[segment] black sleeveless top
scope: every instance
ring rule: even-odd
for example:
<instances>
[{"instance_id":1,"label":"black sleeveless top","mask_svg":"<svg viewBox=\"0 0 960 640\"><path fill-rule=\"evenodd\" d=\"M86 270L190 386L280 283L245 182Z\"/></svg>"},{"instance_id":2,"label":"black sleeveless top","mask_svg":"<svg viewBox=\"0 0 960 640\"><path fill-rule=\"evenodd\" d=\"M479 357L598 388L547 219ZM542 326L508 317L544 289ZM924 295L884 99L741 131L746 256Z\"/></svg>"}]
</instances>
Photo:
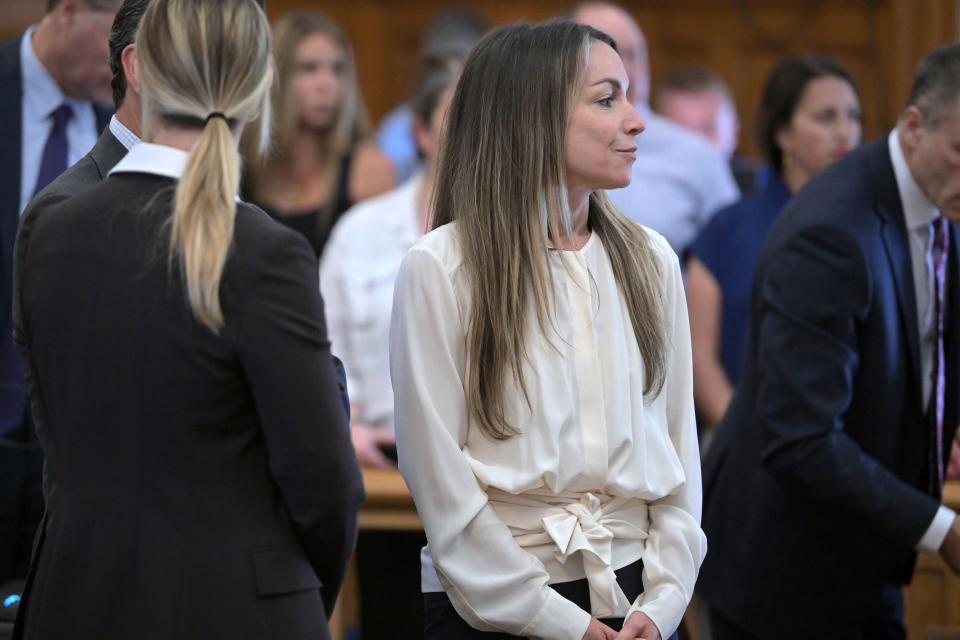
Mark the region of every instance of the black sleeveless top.
<instances>
[{"instance_id":1,"label":"black sleeveless top","mask_svg":"<svg viewBox=\"0 0 960 640\"><path fill-rule=\"evenodd\" d=\"M353 152L344 156L341 162L338 179L331 197L332 206L330 214L326 220L321 220L321 207L305 211L281 214L275 209L263 203L252 201L279 222L304 235L310 242L314 249L316 256L320 257L334 225L343 214L354 204L350 198L349 191L349 184Z\"/></svg>"}]
</instances>

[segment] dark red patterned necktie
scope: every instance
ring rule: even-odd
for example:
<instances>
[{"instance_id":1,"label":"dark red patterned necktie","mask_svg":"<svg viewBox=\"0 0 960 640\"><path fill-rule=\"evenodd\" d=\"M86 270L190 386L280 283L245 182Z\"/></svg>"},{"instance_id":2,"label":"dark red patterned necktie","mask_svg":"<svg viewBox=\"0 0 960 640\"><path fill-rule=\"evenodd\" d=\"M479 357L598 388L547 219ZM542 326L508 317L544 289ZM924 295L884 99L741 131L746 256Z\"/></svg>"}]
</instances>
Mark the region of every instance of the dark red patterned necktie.
<instances>
[{"instance_id":1,"label":"dark red patterned necktie","mask_svg":"<svg viewBox=\"0 0 960 640\"><path fill-rule=\"evenodd\" d=\"M933 238L932 257L934 276L934 310L935 332L933 370L933 392L931 418L931 459L931 478L931 487L938 494L942 490L944 479L944 447L943 436L945 379L944 330L944 318L946 306L946 290L947 258L949 254L949 244L948 221L941 216L933 221Z\"/></svg>"}]
</instances>

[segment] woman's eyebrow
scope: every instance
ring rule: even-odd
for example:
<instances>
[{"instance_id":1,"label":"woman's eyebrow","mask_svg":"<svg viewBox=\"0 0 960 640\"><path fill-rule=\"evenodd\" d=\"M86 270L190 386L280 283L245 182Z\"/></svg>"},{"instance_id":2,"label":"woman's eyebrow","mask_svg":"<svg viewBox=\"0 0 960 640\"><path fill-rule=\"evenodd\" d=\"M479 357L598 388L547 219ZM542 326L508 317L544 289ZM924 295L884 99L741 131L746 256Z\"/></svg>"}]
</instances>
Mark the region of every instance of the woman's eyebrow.
<instances>
[{"instance_id":1,"label":"woman's eyebrow","mask_svg":"<svg viewBox=\"0 0 960 640\"><path fill-rule=\"evenodd\" d=\"M590 86L596 86L605 83L609 83L613 89L618 89L623 90L623 87L620 81L616 79L611 77L606 77L608 78L603 78L592 83Z\"/></svg>"}]
</instances>

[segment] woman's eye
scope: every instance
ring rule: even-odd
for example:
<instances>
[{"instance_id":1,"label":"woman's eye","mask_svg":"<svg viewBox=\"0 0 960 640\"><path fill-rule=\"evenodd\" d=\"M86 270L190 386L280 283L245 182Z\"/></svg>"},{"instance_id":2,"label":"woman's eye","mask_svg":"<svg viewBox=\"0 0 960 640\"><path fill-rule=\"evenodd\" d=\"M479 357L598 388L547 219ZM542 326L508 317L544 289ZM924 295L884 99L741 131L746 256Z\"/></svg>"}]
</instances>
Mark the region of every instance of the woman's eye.
<instances>
[{"instance_id":1,"label":"woman's eye","mask_svg":"<svg viewBox=\"0 0 960 640\"><path fill-rule=\"evenodd\" d=\"M601 106L607 107L611 107L613 104L613 98L608 96L608 97L601 98L598 102Z\"/></svg>"},{"instance_id":2,"label":"woman's eye","mask_svg":"<svg viewBox=\"0 0 960 640\"><path fill-rule=\"evenodd\" d=\"M828 124L832 122L836 119L836 112L832 110L819 113L815 117L816 120L822 123Z\"/></svg>"}]
</instances>

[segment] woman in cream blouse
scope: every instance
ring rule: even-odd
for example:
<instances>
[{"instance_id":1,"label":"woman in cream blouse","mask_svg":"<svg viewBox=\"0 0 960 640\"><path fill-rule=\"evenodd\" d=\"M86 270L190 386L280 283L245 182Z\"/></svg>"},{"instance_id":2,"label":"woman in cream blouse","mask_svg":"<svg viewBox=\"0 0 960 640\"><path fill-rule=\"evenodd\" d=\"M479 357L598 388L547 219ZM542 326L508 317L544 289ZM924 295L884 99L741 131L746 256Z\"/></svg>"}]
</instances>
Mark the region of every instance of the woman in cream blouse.
<instances>
[{"instance_id":1,"label":"woman in cream blouse","mask_svg":"<svg viewBox=\"0 0 960 640\"><path fill-rule=\"evenodd\" d=\"M617 213L601 190L628 185L643 120L625 97L628 80L612 39L597 30L565 21L503 27L483 40L467 60L449 111L433 207L433 229L410 250L397 278L391 334L391 364L400 468L413 494L429 540L421 558L427 638L661 639L674 634L690 598L707 545L700 527L701 487L693 409L689 332L679 262L664 238Z\"/></svg>"}]
</instances>

